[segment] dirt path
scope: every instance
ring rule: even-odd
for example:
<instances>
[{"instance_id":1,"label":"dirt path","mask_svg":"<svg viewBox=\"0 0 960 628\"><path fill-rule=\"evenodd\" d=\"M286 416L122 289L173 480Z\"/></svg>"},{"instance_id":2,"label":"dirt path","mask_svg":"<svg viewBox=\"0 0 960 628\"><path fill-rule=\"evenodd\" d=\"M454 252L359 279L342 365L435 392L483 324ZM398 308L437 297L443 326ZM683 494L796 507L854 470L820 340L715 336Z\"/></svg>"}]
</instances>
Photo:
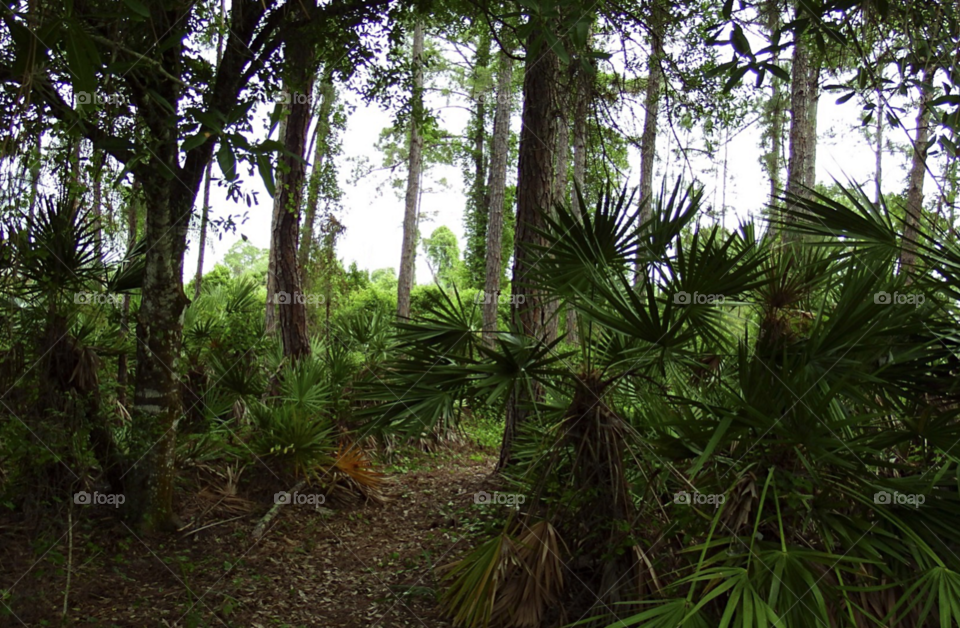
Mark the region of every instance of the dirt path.
<instances>
[{"instance_id":1,"label":"dirt path","mask_svg":"<svg viewBox=\"0 0 960 628\"><path fill-rule=\"evenodd\" d=\"M293 505L284 507L259 542L250 535L263 510L193 533L145 540L112 516L91 517L74 525L68 625L99 627L194 627L207 626L250 627L391 628L404 626L434 628L451 626L439 613L434 566L446 564L469 547L469 527L462 520L473 502L473 492L488 488L493 461L476 455L458 454L419 459L412 469L392 475L387 490L391 500L384 504L330 504L332 511ZM60 623L69 557L69 535L43 541L0 531L0 626L39 626ZM229 520L230 511L212 512L196 527Z\"/></svg>"}]
</instances>

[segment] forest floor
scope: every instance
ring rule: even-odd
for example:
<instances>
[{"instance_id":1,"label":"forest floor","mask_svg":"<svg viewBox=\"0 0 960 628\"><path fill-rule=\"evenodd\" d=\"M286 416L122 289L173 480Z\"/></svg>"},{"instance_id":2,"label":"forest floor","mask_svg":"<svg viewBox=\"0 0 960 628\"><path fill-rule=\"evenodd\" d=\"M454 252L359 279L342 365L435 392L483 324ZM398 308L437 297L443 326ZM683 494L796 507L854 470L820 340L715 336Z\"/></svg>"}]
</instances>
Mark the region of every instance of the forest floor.
<instances>
[{"instance_id":1,"label":"forest floor","mask_svg":"<svg viewBox=\"0 0 960 628\"><path fill-rule=\"evenodd\" d=\"M208 626L346 628L449 627L439 609L437 569L470 549L472 537L489 527L496 514L474 504L473 493L492 488L493 457L478 451L445 451L433 454L409 454L387 469L386 500L383 504L353 500L326 504L324 508L293 504L282 507L259 540L253 537L254 527L273 504L261 493L236 480L237 491L222 485L231 474L197 470L179 507L190 527L176 534L146 537L132 529L105 506L91 506L58 525L41 521L42 534L4 516L0 521L0 626L180 627L189 628ZM65 591L67 610L63 624Z\"/></svg>"}]
</instances>

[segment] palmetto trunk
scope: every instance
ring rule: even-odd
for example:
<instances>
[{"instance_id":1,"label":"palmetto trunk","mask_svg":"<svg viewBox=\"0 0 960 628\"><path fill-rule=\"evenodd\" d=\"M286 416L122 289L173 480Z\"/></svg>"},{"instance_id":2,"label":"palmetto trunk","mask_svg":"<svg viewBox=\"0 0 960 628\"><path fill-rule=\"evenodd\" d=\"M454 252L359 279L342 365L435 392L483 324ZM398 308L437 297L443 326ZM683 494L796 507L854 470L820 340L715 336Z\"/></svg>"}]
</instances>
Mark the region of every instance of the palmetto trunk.
<instances>
[{"instance_id":1,"label":"palmetto trunk","mask_svg":"<svg viewBox=\"0 0 960 628\"><path fill-rule=\"evenodd\" d=\"M538 33L533 29L528 39L523 93L524 97L519 155L516 230L512 289L516 311L515 318L524 334L544 340L548 329L547 312L543 295L528 286L537 257L530 245L543 243L536 230L542 228L540 212L552 207L554 202L554 161L557 138L559 58L553 49L545 45L535 52L535 43ZM517 427L525 418L526 406L531 401L528 391L522 385L514 394L506 410L504 437L500 455L499 468L507 466L510 461L513 438Z\"/></svg>"},{"instance_id":2,"label":"palmetto trunk","mask_svg":"<svg viewBox=\"0 0 960 628\"><path fill-rule=\"evenodd\" d=\"M410 297L414 281L414 270L418 216L418 206L420 187L420 176L422 165L422 138L418 127L422 123L423 100L423 77L422 60L424 44L423 22L417 21L414 30L412 55L413 75L412 113L410 123L410 135L408 163L408 177L405 200L405 209L403 225L403 237L398 285L398 317L407 318L410 314Z\"/></svg>"},{"instance_id":3,"label":"palmetto trunk","mask_svg":"<svg viewBox=\"0 0 960 628\"><path fill-rule=\"evenodd\" d=\"M908 279L915 266L916 256L916 241L923 210L923 188L925 176L929 137L931 108L930 103L934 95L932 80L933 76L929 67L924 67L921 89L921 96L916 119L916 133L907 190L906 212L900 258L901 272L907 275Z\"/></svg>"},{"instance_id":4,"label":"palmetto trunk","mask_svg":"<svg viewBox=\"0 0 960 628\"><path fill-rule=\"evenodd\" d=\"M506 174L508 159L513 73L513 60L508 50L500 53L500 64L498 72L496 111L495 110L488 184L488 218L486 240L485 275L484 294L488 297L484 300L482 308L484 339L490 344L497 329L497 310L502 264L502 239L506 182Z\"/></svg>"}]
</instances>

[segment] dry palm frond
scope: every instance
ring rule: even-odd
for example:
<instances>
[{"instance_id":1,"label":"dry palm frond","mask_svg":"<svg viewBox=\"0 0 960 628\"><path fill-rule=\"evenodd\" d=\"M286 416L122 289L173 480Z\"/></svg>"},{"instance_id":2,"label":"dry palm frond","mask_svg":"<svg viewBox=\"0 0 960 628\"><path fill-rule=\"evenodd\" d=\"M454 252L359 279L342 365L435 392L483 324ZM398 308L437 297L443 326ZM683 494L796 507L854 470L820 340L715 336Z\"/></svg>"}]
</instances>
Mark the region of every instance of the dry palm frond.
<instances>
[{"instance_id":1,"label":"dry palm frond","mask_svg":"<svg viewBox=\"0 0 960 628\"><path fill-rule=\"evenodd\" d=\"M383 491L384 474L376 470L375 465L365 451L356 443L343 443L336 453L334 466L330 471L334 484L344 485L357 491L366 499L370 499L380 503L387 501Z\"/></svg>"},{"instance_id":2,"label":"dry palm frond","mask_svg":"<svg viewBox=\"0 0 960 628\"><path fill-rule=\"evenodd\" d=\"M548 521L540 521L525 527L520 537L514 538L504 532L488 540L464 558L441 569L445 573L443 578L451 583L444 594L443 605L457 626L476 628L492 626L507 628L534 628L542 625L546 614L556 609L564 584L563 577L562 542L555 528Z\"/></svg>"},{"instance_id":3,"label":"dry palm frond","mask_svg":"<svg viewBox=\"0 0 960 628\"><path fill-rule=\"evenodd\" d=\"M541 625L546 613L557 605L563 588L563 562L560 557L561 541L555 528L548 521L540 521L526 528L526 532L515 541L516 561L505 573L504 581L493 608L493 620L495 624L518 628L535 628Z\"/></svg>"},{"instance_id":4,"label":"dry palm frond","mask_svg":"<svg viewBox=\"0 0 960 628\"><path fill-rule=\"evenodd\" d=\"M508 535L504 532L486 541L464 558L440 569L443 579L449 581L450 585L444 592L442 602L446 612L452 617L455 627L477 628L490 626L493 612L499 589L507 569L517 564L517 549Z\"/></svg>"},{"instance_id":5,"label":"dry palm frond","mask_svg":"<svg viewBox=\"0 0 960 628\"><path fill-rule=\"evenodd\" d=\"M730 530L736 533L744 526L750 523L751 517L759 501L760 496L755 477L753 473L748 473L739 478L727 497L727 504L723 512L724 525Z\"/></svg>"}]
</instances>

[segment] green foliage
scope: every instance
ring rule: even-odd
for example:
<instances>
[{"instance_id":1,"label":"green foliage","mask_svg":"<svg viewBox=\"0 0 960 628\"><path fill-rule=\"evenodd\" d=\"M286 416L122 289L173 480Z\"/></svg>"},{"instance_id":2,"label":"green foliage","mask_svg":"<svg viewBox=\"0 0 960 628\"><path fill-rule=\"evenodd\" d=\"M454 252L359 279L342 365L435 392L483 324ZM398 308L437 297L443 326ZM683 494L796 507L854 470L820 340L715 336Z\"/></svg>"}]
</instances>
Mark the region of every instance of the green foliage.
<instances>
[{"instance_id":1,"label":"green foliage","mask_svg":"<svg viewBox=\"0 0 960 628\"><path fill-rule=\"evenodd\" d=\"M284 404L277 407L253 406L251 412L260 429L256 439L256 449L259 454L277 461L283 468L299 477L314 476L325 467L333 466L335 447L331 425L328 420L294 404Z\"/></svg>"},{"instance_id":2,"label":"green foliage","mask_svg":"<svg viewBox=\"0 0 960 628\"><path fill-rule=\"evenodd\" d=\"M458 277L462 274L462 264L460 257L459 245L456 237L448 227L442 226L434 230L430 237L423 240L422 244L427 260L436 280L442 288L447 289L456 285Z\"/></svg>"},{"instance_id":3,"label":"green foliage","mask_svg":"<svg viewBox=\"0 0 960 628\"><path fill-rule=\"evenodd\" d=\"M535 285L574 306L582 327L579 362L520 334L503 334L492 349L478 342L469 306L448 296L399 330L401 357L390 364L385 378L368 390L374 427L415 432L438 423L462 421L463 408L499 407L520 386L544 390L517 440L516 462L507 472L522 494L534 496L519 516L528 523L545 514L566 542L562 560L581 566L564 595L580 600L580 586L598 587L608 573L619 582L603 605L568 608L620 626L812 625L837 621L850 626L899 617L910 626L957 620L951 596L960 564L951 549L951 522L960 511L954 404L955 311L951 306L960 252L939 234L920 237L920 257L938 273L925 273L908 286L893 273L900 240L892 216L856 190L845 190L846 204L820 195L794 211L795 228L810 235L810 245L799 250L775 249L748 224L733 233L694 222L702 210L700 191L678 186L661 192L649 222L639 225L627 194L607 194L591 209L581 199L580 218L563 206L546 216ZM448 601L462 625L483 625L487 614L477 609L497 607L520 580L496 580L499 594L474 579L499 563L484 544L453 573ZM643 265L635 286L633 264L639 255Z\"/></svg>"},{"instance_id":4,"label":"green foliage","mask_svg":"<svg viewBox=\"0 0 960 628\"><path fill-rule=\"evenodd\" d=\"M257 247L245 240L241 239L234 243L224 256L223 263L231 272L235 278L248 274L258 282L264 282L268 268L268 261L269 251Z\"/></svg>"}]
</instances>

